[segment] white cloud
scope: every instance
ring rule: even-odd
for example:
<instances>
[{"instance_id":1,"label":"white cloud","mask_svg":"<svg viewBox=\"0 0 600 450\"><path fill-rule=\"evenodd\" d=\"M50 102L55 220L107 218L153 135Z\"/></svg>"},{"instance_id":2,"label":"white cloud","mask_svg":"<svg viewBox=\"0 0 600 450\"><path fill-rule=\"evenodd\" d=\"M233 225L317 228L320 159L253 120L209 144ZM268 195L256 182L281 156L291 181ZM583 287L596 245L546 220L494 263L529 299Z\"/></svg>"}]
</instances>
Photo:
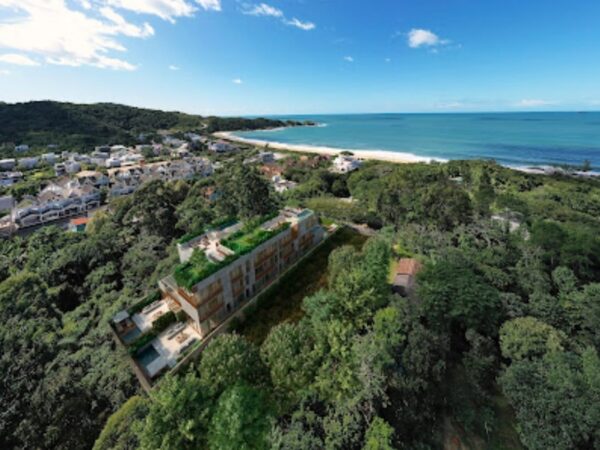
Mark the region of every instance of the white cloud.
<instances>
[{"instance_id":1,"label":"white cloud","mask_svg":"<svg viewBox=\"0 0 600 450\"><path fill-rule=\"evenodd\" d=\"M450 43L450 40L442 39L437 35L429 30L421 29L411 29L408 34L408 43L409 47L413 48L428 47L433 47L441 45L446 45Z\"/></svg>"},{"instance_id":2,"label":"white cloud","mask_svg":"<svg viewBox=\"0 0 600 450\"><path fill-rule=\"evenodd\" d=\"M342 59L347 62L352 63L354 62L354 58L351 56L346 56Z\"/></svg>"},{"instance_id":3,"label":"white cloud","mask_svg":"<svg viewBox=\"0 0 600 450\"><path fill-rule=\"evenodd\" d=\"M6 76L10 75L11 72L8 70L4 69L0 69L0 76Z\"/></svg>"},{"instance_id":4,"label":"white cloud","mask_svg":"<svg viewBox=\"0 0 600 450\"><path fill-rule=\"evenodd\" d=\"M296 27L305 31L309 31L315 29L316 25L314 23L310 22L303 22L296 18L292 18L291 20L284 22L288 25Z\"/></svg>"},{"instance_id":5,"label":"white cloud","mask_svg":"<svg viewBox=\"0 0 600 450\"><path fill-rule=\"evenodd\" d=\"M135 70L136 66L121 57L116 57L115 53L125 53L126 49L119 37L147 38L155 35L155 30L149 23L135 24L128 21L117 10L127 10L142 14L154 15L174 23L176 17L191 16L198 9L196 5L206 10L221 11L221 0L0 0L0 47L36 56L47 63L77 67L84 65L119 70Z\"/></svg>"},{"instance_id":6,"label":"white cloud","mask_svg":"<svg viewBox=\"0 0 600 450\"><path fill-rule=\"evenodd\" d=\"M279 9L264 3L261 3L256 5L246 5L245 9L242 12L247 15L258 16L267 16L279 18L283 18L284 16L283 12Z\"/></svg>"},{"instance_id":7,"label":"white cloud","mask_svg":"<svg viewBox=\"0 0 600 450\"><path fill-rule=\"evenodd\" d=\"M239 85L243 84L243 80L239 78L237 78L232 80L233 83Z\"/></svg>"},{"instance_id":8,"label":"white cloud","mask_svg":"<svg viewBox=\"0 0 600 450\"><path fill-rule=\"evenodd\" d=\"M174 23L176 17L188 17L193 15L197 10L193 3L187 0L104 0L110 5L119 8L133 11L137 13L155 15L164 20ZM206 10L221 11L221 0L196 0L196 4Z\"/></svg>"},{"instance_id":9,"label":"white cloud","mask_svg":"<svg viewBox=\"0 0 600 450\"><path fill-rule=\"evenodd\" d=\"M253 16L261 16L277 18L281 20L281 22L288 26L292 26L305 31L315 30L316 26L314 23L306 21L306 22L300 20L296 18L288 19L286 17L282 10L265 3L261 3L259 4L243 4L242 11L243 14Z\"/></svg>"},{"instance_id":10,"label":"white cloud","mask_svg":"<svg viewBox=\"0 0 600 450\"><path fill-rule=\"evenodd\" d=\"M39 63L25 55L12 53L10 54L6 54L0 55L0 62L17 65L26 66L38 66Z\"/></svg>"},{"instance_id":11,"label":"white cloud","mask_svg":"<svg viewBox=\"0 0 600 450\"><path fill-rule=\"evenodd\" d=\"M127 22L124 18L109 7L102 7L99 11L101 15L117 26L118 26L121 33L129 37L144 38L154 35L154 29L147 23L140 27Z\"/></svg>"},{"instance_id":12,"label":"white cloud","mask_svg":"<svg viewBox=\"0 0 600 450\"><path fill-rule=\"evenodd\" d=\"M222 10L221 5L221 0L196 0L196 1L200 6L206 10L220 11Z\"/></svg>"},{"instance_id":13,"label":"white cloud","mask_svg":"<svg viewBox=\"0 0 600 450\"><path fill-rule=\"evenodd\" d=\"M516 106L520 107L529 108L547 106L552 105L555 103L554 102L538 99L523 99L518 102Z\"/></svg>"},{"instance_id":14,"label":"white cloud","mask_svg":"<svg viewBox=\"0 0 600 450\"><path fill-rule=\"evenodd\" d=\"M168 66L169 70L174 71L179 71L180 69L181 68L175 65L170 65Z\"/></svg>"}]
</instances>

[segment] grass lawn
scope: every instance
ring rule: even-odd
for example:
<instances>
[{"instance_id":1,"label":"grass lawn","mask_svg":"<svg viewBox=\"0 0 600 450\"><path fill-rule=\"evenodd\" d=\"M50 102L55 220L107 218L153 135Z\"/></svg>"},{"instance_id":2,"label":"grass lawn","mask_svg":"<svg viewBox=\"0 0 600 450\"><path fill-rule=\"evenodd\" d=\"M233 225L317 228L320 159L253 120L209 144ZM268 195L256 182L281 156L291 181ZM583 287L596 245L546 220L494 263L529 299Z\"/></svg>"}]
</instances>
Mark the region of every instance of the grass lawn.
<instances>
[{"instance_id":1,"label":"grass lawn","mask_svg":"<svg viewBox=\"0 0 600 450\"><path fill-rule=\"evenodd\" d=\"M280 281L272 286L262 294L256 306L249 311L244 322L237 326L235 330L253 342L259 345L263 342L272 327L286 321L297 322L303 315L301 305L304 298L327 286L327 270L329 254L337 248L346 245L352 245L360 250L367 238L348 228L343 228L293 270L285 275Z\"/></svg>"}]
</instances>

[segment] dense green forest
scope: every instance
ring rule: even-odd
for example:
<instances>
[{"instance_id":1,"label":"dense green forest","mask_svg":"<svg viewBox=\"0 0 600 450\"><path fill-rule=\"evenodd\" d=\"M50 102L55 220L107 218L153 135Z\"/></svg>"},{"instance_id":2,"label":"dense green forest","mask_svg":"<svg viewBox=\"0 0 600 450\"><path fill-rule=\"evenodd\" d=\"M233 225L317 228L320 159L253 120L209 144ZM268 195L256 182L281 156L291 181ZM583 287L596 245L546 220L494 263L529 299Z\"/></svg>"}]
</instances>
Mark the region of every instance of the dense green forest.
<instances>
[{"instance_id":1,"label":"dense green forest","mask_svg":"<svg viewBox=\"0 0 600 450\"><path fill-rule=\"evenodd\" d=\"M398 165L371 162L351 175L333 175L324 166L293 165L285 173L301 185L283 196L274 194L266 180L240 156L211 179L174 183L152 182L95 217L84 235L67 233L50 226L27 237L3 242L0 249L0 407L0 448L191 449L442 449L448 424L475 448L584 449L600 448L600 185L597 181L527 175L481 161ZM262 342L251 342L241 334L227 334L213 340L197 364L176 376L166 376L149 396L142 393L120 350L111 339L108 322L114 313L155 290L157 278L169 272L177 261L175 240L224 216L253 217L286 203L311 206L328 220L367 223L381 230L360 249L343 246L330 254L327 287L303 300L303 315L275 326ZM416 297L407 299L392 294L389 285L390 262L404 255L423 261ZM212 182L222 194L213 204L201 193ZM513 231L504 217L521 225Z\"/></svg>"},{"instance_id":2,"label":"dense green forest","mask_svg":"<svg viewBox=\"0 0 600 450\"><path fill-rule=\"evenodd\" d=\"M3 143L24 144L45 149L49 145L56 145L62 149L91 151L95 145L113 144L132 145L140 142L139 135L143 133L152 137L157 130L192 131L223 131L246 130L296 125L301 123L266 119L223 118L213 117L208 118L176 112L167 112L108 103L90 104L76 104L51 101L37 101L33 102L10 104L0 102L0 148ZM9 149L5 149L3 154L10 155Z\"/></svg>"}]
</instances>

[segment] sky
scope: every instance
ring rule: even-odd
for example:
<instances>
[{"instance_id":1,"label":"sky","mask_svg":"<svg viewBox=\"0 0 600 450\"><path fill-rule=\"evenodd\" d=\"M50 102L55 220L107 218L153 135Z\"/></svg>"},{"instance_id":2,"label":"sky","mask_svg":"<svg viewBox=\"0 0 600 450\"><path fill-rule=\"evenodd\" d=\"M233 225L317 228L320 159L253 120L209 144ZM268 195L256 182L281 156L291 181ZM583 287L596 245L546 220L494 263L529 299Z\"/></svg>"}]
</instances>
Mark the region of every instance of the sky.
<instances>
[{"instance_id":1,"label":"sky","mask_svg":"<svg viewBox=\"0 0 600 450\"><path fill-rule=\"evenodd\" d=\"M600 0L353 0L241 0L0 0L0 101L15 102L46 99L86 103L109 102L201 114L242 115L322 114L327 113L600 110Z\"/></svg>"}]
</instances>

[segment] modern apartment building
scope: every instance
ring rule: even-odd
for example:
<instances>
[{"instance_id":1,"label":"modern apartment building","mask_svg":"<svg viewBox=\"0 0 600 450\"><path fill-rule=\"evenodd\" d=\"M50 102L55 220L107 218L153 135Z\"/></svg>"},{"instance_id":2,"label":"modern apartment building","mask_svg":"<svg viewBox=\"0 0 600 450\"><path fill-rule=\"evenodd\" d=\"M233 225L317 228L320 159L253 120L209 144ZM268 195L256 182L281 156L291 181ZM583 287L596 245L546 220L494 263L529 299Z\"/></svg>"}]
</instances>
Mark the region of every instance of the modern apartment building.
<instances>
[{"instance_id":1,"label":"modern apartment building","mask_svg":"<svg viewBox=\"0 0 600 450\"><path fill-rule=\"evenodd\" d=\"M177 246L181 263L174 274L158 282L163 298L177 303L188 316L193 327L202 339L246 301L259 293L272 283L280 274L290 267L323 239L324 233L316 215L310 210L285 208L275 217L256 225L234 223L220 230L210 231Z\"/></svg>"}]
</instances>

